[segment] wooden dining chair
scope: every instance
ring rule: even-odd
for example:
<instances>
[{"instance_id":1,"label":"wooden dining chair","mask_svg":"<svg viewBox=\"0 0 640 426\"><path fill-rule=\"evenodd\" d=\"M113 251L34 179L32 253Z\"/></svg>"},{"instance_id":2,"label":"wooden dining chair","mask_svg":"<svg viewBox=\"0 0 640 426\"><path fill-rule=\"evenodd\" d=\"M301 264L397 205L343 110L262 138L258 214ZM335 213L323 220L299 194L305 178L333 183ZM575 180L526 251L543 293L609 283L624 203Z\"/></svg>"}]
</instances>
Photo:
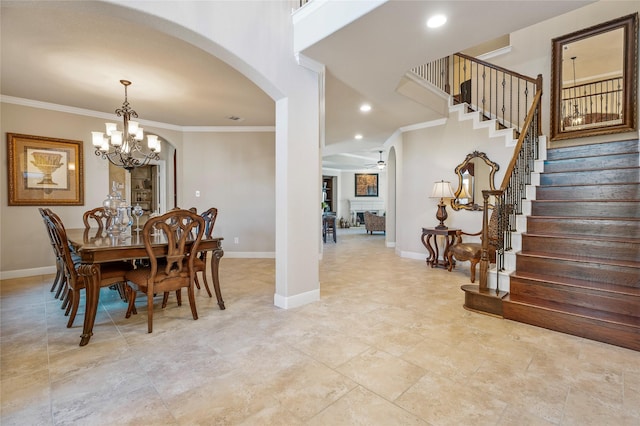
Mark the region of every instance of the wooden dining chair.
<instances>
[{"instance_id":1,"label":"wooden dining chair","mask_svg":"<svg viewBox=\"0 0 640 426\"><path fill-rule=\"evenodd\" d=\"M204 285L209 297L213 297L207 280L206 274L207 256L208 251L204 250L199 252L197 256L194 260L195 278L195 282L196 288L201 289L197 273L201 271ZM212 236L214 227L218 212L218 208L212 207L201 214L205 224L204 234L203 238L211 238Z\"/></svg>"},{"instance_id":2,"label":"wooden dining chair","mask_svg":"<svg viewBox=\"0 0 640 426\"><path fill-rule=\"evenodd\" d=\"M66 277L64 273L64 264L61 253L59 251L52 231L47 222L47 217L51 211L48 209L38 208L39 213L41 214L46 231L53 249L56 263L56 276L51 287L50 292L55 292L55 298L58 299L62 295L66 285Z\"/></svg>"},{"instance_id":3,"label":"wooden dining chair","mask_svg":"<svg viewBox=\"0 0 640 426\"><path fill-rule=\"evenodd\" d=\"M482 230L475 233L470 233L457 229L455 242L451 246L447 254L448 266L449 273L455 265L454 258L459 261L470 261L470 279L471 283L475 283L476 265L481 261L482 247L482 242L463 242L462 235L473 236L480 236L482 240ZM488 225L488 255L490 263L495 263L496 255L496 249L498 245L498 215L496 209L493 209Z\"/></svg>"},{"instance_id":4,"label":"wooden dining chair","mask_svg":"<svg viewBox=\"0 0 640 426\"><path fill-rule=\"evenodd\" d=\"M79 275L77 269L80 265L79 257L72 255L65 228L59 216L51 211L46 218L47 224L54 239L56 245L62 256L68 289L69 301L65 314L70 316L66 327L72 327L79 305L81 290L86 288L85 278L81 275ZM113 261L115 262L102 263L100 268L99 283L100 287L110 286L125 281L125 273L133 268L130 263L122 261Z\"/></svg>"},{"instance_id":5,"label":"wooden dining chair","mask_svg":"<svg viewBox=\"0 0 640 426\"><path fill-rule=\"evenodd\" d=\"M149 266L136 268L126 274L129 305L126 314L127 318L136 313L135 303L136 291L147 294L147 309L148 333L152 333L154 294L164 294L163 307L166 303L166 298L169 292L176 291L179 306L181 302L180 293L181 288L187 288L191 311L194 320L198 319L195 301L194 286L194 279L195 275L194 264L198 246L204 233L205 227L204 219L198 215L187 210L173 209L163 215L149 219L145 224L141 234L149 260ZM160 256L154 250L154 233L163 235L168 243L167 253Z\"/></svg>"},{"instance_id":6,"label":"wooden dining chair","mask_svg":"<svg viewBox=\"0 0 640 426\"><path fill-rule=\"evenodd\" d=\"M108 229L112 222L113 218L106 213L104 207L99 207L86 211L83 215L83 222L86 229L91 228L92 222L96 223L98 227L98 231L100 232L104 229Z\"/></svg>"}]
</instances>

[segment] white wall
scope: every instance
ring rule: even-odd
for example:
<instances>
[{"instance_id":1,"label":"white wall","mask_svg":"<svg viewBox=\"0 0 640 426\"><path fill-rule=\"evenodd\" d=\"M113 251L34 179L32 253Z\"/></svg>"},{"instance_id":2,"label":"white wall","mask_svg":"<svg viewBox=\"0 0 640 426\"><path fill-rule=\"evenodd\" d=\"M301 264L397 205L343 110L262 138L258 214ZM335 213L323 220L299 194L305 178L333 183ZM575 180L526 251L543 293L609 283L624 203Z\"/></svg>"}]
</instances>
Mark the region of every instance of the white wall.
<instances>
[{"instance_id":1,"label":"white wall","mask_svg":"<svg viewBox=\"0 0 640 426\"><path fill-rule=\"evenodd\" d=\"M512 157L513 145L508 147L504 137L490 137L487 129L474 129L472 120L458 121L456 112L442 125L404 132L401 144L402 149L397 151L401 158L402 168L400 172L402 185L398 189L398 199L396 251L403 256L417 258L425 258L428 250L420 243L421 228L426 227L434 227L439 223L435 216L439 199L430 198L434 183L441 180L450 181L453 189L457 188L458 178L455 172L456 166L462 162L468 154L476 150L487 154L488 158L497 163L500 168L495 176L495 186L499 186L504 175L504 170ZM478 232L481 228L482 213L464 210L454 211L449 204L447 208L448 218L444 223L451 228L459 228L469 232Z\"/></svg>"},{"instance_id":2,"label":"white wall","mask_svg":"<svg viewBox=\"0 0 640 426\"><path fill-rule=\"evenodd\" d=\"M196 206L199 212L216 206L219 210L214 233L225 238L223 245L225 251L235 256L273 257L275 253L275 142L274 132L234 132L232 133L188 133L184 135L184 160L183 187L190 189L183 194L183 206L188 207ZM195 196L195 190L200 191L200 197ZM240 242L235 243L236 236Z\"/></svg>"}]
</instances>

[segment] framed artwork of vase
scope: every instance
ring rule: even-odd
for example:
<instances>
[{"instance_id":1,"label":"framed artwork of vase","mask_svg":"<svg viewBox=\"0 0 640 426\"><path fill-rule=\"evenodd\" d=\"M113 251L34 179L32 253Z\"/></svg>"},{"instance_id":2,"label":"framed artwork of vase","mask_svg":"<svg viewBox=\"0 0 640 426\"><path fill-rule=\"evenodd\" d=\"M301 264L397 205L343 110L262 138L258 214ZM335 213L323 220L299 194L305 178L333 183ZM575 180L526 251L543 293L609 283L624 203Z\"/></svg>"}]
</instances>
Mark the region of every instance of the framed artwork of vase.
<instances>
[{"instance_id":1,"label":"framed artwork of vase","mask_svg":"<svg viewBox=\"0 0 640 426\"><path fill-rule=\"evenodd\" d=\"M84 205L83 152L83 141L78 141L11 133L7 133L8 163L8 205L13 206L70 205Z\"/></svg>"}]
</instances>

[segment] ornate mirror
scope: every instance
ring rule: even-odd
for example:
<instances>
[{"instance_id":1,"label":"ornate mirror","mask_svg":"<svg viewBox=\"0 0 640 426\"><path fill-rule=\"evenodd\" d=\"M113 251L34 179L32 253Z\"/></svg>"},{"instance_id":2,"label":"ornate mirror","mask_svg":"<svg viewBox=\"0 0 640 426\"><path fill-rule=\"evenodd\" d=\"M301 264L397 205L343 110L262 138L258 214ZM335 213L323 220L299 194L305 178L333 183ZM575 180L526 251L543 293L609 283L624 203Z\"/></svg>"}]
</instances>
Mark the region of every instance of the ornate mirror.
<instances>
[{"instance_id":1,"label":"ornate mirror","mask_svg":"<svg viewBox=\"0 0 640 426\"><path fill-rule=\"evenodd\" d=\"M637 129L636 111L638 14L636 13L556 38L552 40L551 101L551 139L556 140L630 131Z\"/></svg>"},{"instance_id":2,"label":"ornate mirror","mask_svg":"<svg viewBox=\"0 0 640 426\"><path fill-rule=\"evenodd\" d=\"M495 172L500 168L497 164L488 159L485 153L474 151L466 156L465 160L455 168L455 172L458 177L459 181L455 196L451 201L451 205L454 210L483 210L483 203L482 190L495 190L494 181Z\"/></svg>"}]
</instances>

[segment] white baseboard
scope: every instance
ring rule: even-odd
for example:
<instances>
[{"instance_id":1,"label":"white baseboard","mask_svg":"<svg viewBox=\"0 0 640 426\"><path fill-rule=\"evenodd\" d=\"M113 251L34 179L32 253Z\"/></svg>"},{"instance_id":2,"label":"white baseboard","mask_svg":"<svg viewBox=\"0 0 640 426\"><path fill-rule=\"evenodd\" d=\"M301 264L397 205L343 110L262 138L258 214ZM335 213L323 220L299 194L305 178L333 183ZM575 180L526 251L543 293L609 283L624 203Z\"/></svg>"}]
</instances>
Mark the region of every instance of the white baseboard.
<instances>
[{"instance_id":1,"label":"white baseboard","mask_svg":"<svg viewBox=\"0 0 640 426\"><path fill-rule=\"evenodd\" d=\"M56 273L56 265L44 267L23 269L19 270L0 271L0 280L19 278L41 275L54 274ZM275 252L237 252L225 251L223 258L275 258Z\"/></svg>"},{"instance_id":2,"label":"white baseboard","mask_svg":"<svg viewBox=\"0 0 640 426\"><path fill-rule=\"evenodd\" d=\"M428 254L417 252L400 251L399 254L400 257L418 260L425 260L428 256Z\"/></svg>"},{"instance_id":3,"label":"white baseboard","mask_svg":"<svg viewBox=\"0 0 640 426\"><path fill-rule=\"evenodd\" d=\"M280 308L287 309L294 308L318 301L320 300L320 292L319 287L318 289L303 293L287 297L276 294L274 294L274 305Z\"/></svg>"},{"instance_id":4,"label":"white baseboard","mask_svg":"<svg viewBox=\"0 0 640 426\"><path fill-rule=\"evenodd\" d=\"M223 258L276 258L275 252L238 252L224 251L224 255Z\"/></svg>"},{"instance_id":5,"label":"white baseboard","mask_svg":"<svg viewBox=\"0 0 640 426\"><path fill-rule=\"evenodd\" d=\"M19 270L5 271L0 271L0 280L27 277L41 275L56 274L56 265L45 267L33 268Z\"/></svg>"}]
</instances>

